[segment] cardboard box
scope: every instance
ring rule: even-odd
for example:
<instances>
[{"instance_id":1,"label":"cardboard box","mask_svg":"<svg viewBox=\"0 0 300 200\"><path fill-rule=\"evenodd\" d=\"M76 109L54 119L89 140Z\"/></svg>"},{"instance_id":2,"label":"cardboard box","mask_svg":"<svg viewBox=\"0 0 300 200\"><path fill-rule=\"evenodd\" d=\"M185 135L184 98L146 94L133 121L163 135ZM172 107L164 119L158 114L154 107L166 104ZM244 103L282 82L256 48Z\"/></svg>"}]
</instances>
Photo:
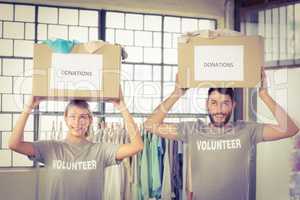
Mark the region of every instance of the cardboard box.
<instances>
[{"instance_id":1,"label":"cardboard box","mask_svg":"<svg viewBox=\"0 0 300 200\"><path fill-rule=\"evenodd\" d=\"M261 68L264 64L264 42L262 37L258 36L223 36L212 39L212 38L195 37L190 37L187 43L178 43L179 84L181 88L199 88L203 87L207 88L212 87L224 87L247 88L256 87L261 78Z\"/></svg>"},{"instance_id":2,"label":"cardboard box","mask_svg":"<svg viewBox=\"0 0 300 200\"><path fill-rule=\"evenodd\" d=\"M58 100L81 99L92 101L116 99L119 98L120 72L121 58L121 50L120 46L110 44L99 41L98 42L78 44L73 47L72 51L68 54L55 53L45 44L35 44L34 48L32 90L33 96L47 97L50 100Z\"/></svg>"}]
</instances>

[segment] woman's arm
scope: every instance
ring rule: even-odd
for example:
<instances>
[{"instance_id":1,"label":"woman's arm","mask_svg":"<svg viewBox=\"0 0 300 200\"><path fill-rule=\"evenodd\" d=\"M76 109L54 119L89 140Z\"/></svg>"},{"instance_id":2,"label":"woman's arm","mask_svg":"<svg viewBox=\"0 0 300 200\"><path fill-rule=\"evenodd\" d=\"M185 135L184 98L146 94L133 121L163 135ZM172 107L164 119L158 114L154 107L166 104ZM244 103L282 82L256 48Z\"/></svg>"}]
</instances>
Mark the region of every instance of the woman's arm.
<instances>
[{"instance_id":1,"label":"woman's arm","mask_svg":"<svg viewBox=\"0 0 300 200\"><path fill-rule=\"evenodd\" d=\"M117 160L121 160L125 158L133 155L143 150L143 142L141 136L141 134L132 116L129 112L124 101L124 100L120 87L120 100L116 101L111 101L114 105L120 112L124 120L125 126L130 139L130 143L126 144L122 144L119 148L117 152L116 157Z\"/></svg>"},{"instance_id":2,"label":"woman's arm","mask_svg":"<svg viewBox=\"0 0 300 200\"><path fill-rule=\"evenodd\" d=\"M19 117L15 126L9 139L9 147L10 149L19 153L24 154L29 156L33 156L35 155L35 151L33 146L31 142L25 142L24 139L24 128L31 112L37 105L39 105L41 98L37 97L31 97L25 107L23 111Z\"/></svg>"}]
</instances>

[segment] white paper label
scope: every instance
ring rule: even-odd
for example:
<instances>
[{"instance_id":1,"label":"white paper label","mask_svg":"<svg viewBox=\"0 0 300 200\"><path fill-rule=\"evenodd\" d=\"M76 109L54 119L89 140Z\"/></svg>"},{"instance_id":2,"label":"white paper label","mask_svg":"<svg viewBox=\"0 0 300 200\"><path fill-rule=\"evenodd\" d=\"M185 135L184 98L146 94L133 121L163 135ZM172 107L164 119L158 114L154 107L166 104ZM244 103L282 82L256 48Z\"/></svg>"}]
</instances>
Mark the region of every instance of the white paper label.
<instances>
[{"instance_id":1,"label":"white paper label","mask_svg":"<svg viewBox=\"0 0 300 200\"><path fill-rule=\"evenodd\" d=\"M57 89L80 90L102 90L102 77L103 59L102 55L96 54L68 54L52 53L52 61L50 83L50 89Z\"/></svg>"},{"instance_id":2,"label":"white paper label","mask_svg":"<svg viewBox=\"0 0 300 200\"><path fill-rule=\"evenodd\" d=\"M194 76L195 80L200 81L244 81L244 47L241 45L219 45L215 46L213 45L209 46L204 45L202 46L195 46L194 53L195 74Z\"/></svg>"}]
</instances>

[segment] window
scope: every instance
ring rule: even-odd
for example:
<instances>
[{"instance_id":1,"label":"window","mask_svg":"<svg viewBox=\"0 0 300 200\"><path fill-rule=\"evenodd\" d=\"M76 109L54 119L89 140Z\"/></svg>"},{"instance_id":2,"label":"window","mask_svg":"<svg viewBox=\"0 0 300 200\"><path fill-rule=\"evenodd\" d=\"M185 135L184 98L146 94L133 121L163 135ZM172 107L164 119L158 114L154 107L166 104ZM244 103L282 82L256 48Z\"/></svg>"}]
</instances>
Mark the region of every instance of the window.
<instances>
[{"instance_id":1,"label":"window","mask_svg":"<svg viewBox=\"0 0 300 200\"><path fill-rule=\"evenodd\" d=\"M216 25L216 20L190 18L171 16L165 16L145 14L138 14L119 12L107 12L106 21L106 40L112 43L117 43L123 45L129 56L122 64L122 72L121 76L124 95L129 108L130 112L142 114L149 114L158 106L161 101L171 93L174 87L175 79L177 71L177 38L183 33L190 31L196 31L202 29L214 29ZM175 105L171 113L180 115L181 113L200 114L206 113L205 108L205 100L208 89L200 89L198 90L192 90ZM116 112L110 104L106 103L105 112L112 113Z\"/></svg>"},{"instance_id":2,"label":"window","mask_svg":"<svg viewBox=\"0 0 300 200\"><path fill-rule=\"evenodd\" d=\"M35 37L34 25L35 21L35 6L25 5L17 5L2 3L0 5L0 77L0 83L1 87L0 92L0 122L0 152L1 156L0 167L9 167L13 166L17 167L22 166L31 166L34 164L24 156L20 154L13 152L8 149L8 140L19 113L22 111L24 103L29 95L31 94L31 74L29 73L32 65L32 49ZM30 116L25 130L24 137L25 141L33 141L34 136L33 129L33 116Z\"/></svg>"},{"instance_id":3,"label":"window","mask_svg":"<svg viewBox=\"0 0 300 200\"><path fill-rule=\"evenodd\" d=\"M300 18L300 3L291 3L290 5L286 5L273 8L269 8L261 10L251 11L245 12L242 17L242 31L248 35L262 35L265 39L265 59L266 65L271 67L291 65L300 64L300 30L299 26Z\"/></svg>"},{"instance_id":4,"label":"window","mask_svg":"<svg viewBox=\"0 0 300 200\"><path fill-rule=\"evenodd\" d=\"M104 31L107 42L122 44L129 56L122 64L121 84L128 107L138 123L142 123L145 119L164 98L168 96L173 89L177 70L177 39L183 32L205 29L215 29L217 20L139 13L115 12L109 11L78 8L70 8L55 6L30 5L18 3L0 3L0 125L0 167L31 167L34 163L28 160L26 156L8 150L8 139L25 102L31 93L33 44L45 40L59 38L84 42L102 38L97 34ZM37 139L59 139L64 137L67 130L63 117L63 112L67 102L59 101L46 101L41 103L39 108L40 114L35 118L31 115L25 128L25 140L30 141ZM176 122L186 120L195 120L194 116L206 118L205 99L207 95L207 89L190 90L174 107L166 120ZM100 117L106 116L106 122L121 122L122 120L118 112L113 107L111 103L105 103L104 111L100 102L89 102L95 115L94 126L96 128ZM105 27L99 25L101 12L105 13Z\"/></svg>"}]
</instances>

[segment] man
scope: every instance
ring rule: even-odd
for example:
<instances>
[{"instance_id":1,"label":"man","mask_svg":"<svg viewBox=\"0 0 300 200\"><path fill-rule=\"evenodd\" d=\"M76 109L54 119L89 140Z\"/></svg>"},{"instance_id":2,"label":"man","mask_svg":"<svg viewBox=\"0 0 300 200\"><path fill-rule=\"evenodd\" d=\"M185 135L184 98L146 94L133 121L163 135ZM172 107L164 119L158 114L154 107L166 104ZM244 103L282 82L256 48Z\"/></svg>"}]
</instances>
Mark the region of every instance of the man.
<instances>
[{"instance_id":1,"label":"man","mask_svg":"<svg viewBox=\"0 0 300 200\"><path fill-rule=\"evenodd\" d=\"M200 200L249 200L250 169L251 157L256 144L260 142L277 140L294 136L299 130L297 126L285 111L272 98L269 94L266 85L266 79L263 71L261 86L259 90L259 96L273 114L277 122L276 125L242 121L230 122L231 115L235 107L234 94L232 88L210 88L208 92L207 108L210 121L208 125L199 120L195 122L183 122L176 124L172 124L162 123L167 113L180 97L185 94L186 89L181 89L176 85L173 93L156 108L154 112L145 122L144 127L149 131L164 138L177 140L181 140L188 143L189 151L191 155L192 184L193 190L193 199Z\"/></svg>"}]
</instances>

